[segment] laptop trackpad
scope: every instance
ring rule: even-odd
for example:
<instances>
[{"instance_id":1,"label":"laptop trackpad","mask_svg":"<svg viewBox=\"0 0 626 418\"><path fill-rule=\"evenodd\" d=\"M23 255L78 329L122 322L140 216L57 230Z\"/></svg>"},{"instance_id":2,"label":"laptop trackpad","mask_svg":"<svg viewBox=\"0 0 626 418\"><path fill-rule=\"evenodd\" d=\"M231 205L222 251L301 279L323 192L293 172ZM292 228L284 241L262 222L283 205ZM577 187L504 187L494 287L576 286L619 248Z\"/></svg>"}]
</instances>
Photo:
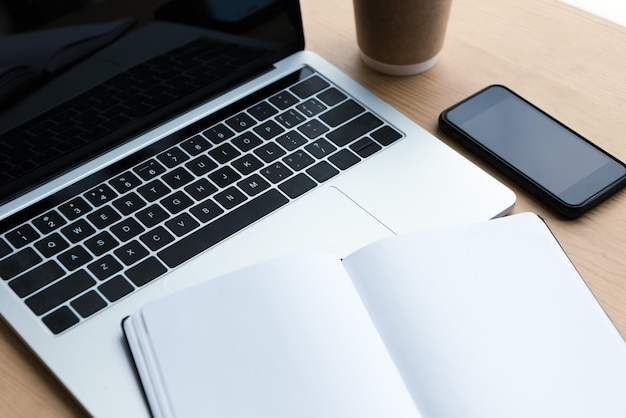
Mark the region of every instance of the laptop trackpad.
<instances>
[{"instance_id":1,"label":"laptop trackpad","mask_svg":"<svg viewBox=\"0 0 626 418\"><path fill-rule=\"evenodd\" d=\"M272 215L227 240L204 254L199 256L166 277L163 282L168 290L175 291L217 276L238 268L269 258L300 251L319 252L333 254L340 258L373 241L393 235L392 232L334 187L324 187L293 202Z\"/></svg>"}]
</instances>

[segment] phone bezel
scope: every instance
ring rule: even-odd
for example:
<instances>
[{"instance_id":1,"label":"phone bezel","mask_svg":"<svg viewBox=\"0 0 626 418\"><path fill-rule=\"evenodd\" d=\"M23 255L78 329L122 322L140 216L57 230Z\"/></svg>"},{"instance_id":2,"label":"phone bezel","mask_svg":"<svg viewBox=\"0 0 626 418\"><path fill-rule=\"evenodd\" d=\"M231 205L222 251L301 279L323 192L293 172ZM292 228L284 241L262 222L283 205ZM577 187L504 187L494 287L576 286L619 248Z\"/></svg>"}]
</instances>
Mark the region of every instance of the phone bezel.
<instances>
[{"instance_id":1,"label":"phone bezel","mask_svg":"<svg viewBox=\"0 0 626 418\"><path fill-rule=\"evenodd\" d=\"M485 88L444 110L439 117L439 125L442 131L488 162L529 191L532 195L564 217L569 218L576 218L608 197L626 184L626 166L619 160L541 109L503 85L494 84ZM448 117L449 113L470 102L475 102L478 95L482 95L492 88L498 88L515 97L535 111L546 117L547 119L568 131L576 140L585 142L616 164L603 166L607 171L616 170L615 174L604 172L595 172L585 177L568 189L567 195L569 202L559 196L566 192L555 193L531 178L517 167L486 146L480 141L472 136ZM476 107L473 103L470 113L477 115L498 103L496 102L488 106ZM607 177L600 187L595 186L596 182L592 176ZM575 204L570 201L576 201L581 202Z\"/></svg>"}]
</instances>

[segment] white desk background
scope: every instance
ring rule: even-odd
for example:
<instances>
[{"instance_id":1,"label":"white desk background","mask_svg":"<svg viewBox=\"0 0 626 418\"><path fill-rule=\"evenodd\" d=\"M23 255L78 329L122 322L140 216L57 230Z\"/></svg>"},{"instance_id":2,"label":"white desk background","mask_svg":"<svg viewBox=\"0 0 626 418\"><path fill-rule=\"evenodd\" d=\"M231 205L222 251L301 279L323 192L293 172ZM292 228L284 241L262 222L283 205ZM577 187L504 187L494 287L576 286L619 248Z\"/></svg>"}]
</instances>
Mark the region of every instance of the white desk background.
<instances>
[{"instance_id":1,"label":"white desk background","mask_svg":"<svg viewBox=\"0 0 626 418\"><path fill-rule=\"evenodd\" d=\"M582 9L590 13L595 14L606 19L614 22L623 26L626 26L626 3L623 3L623 0L562 0L562 1L571 5Z\"/></svg>"}]
</instances>

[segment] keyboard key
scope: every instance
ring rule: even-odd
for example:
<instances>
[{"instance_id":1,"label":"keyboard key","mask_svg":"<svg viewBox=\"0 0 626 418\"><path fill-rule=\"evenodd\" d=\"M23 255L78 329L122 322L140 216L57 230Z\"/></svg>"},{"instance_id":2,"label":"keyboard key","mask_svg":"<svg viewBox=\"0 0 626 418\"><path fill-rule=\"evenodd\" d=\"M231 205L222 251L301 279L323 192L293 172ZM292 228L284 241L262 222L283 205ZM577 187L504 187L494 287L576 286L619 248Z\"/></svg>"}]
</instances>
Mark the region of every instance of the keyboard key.
<instances>
[{"instance_id":1,"label":"keyboard key","mask_svg":"<svg viewBox=\"0 0 626 418\"><path fill-rule=\"evenodd\" d=\"M79 219L79 220L61 229L61 231L65 237L73 243L76 243L91 236L95 231L95 229L83 219Z\"/></svg>"},{"instance_id":2,"label":"keyboard key","mask_svg":"<svg viewBox=\"0 0 626 418\"><path fill-rule=\"evenodd\" d=\"M362 158L366 158L372 155L378 151L382 149L382 146L367 137L361 139L350 145L350 149L356 153Z\"/></svg>"},{"instance_id":3,"label":"keyboard key","mask_svg":"<svg viewBox=\"0 0 626 418\"><path fill-rule=\"evenodd\" d=\"M149 202L153 202L167 195L171 190L166 184L159 180L154 180L144 185L137 189L137 190L142 197Z\"/></svg>"},{"instance_id":4,"label":"keyboard key","mask_svg":"<svg viewBox=\"0 0 626 418\"><path fill-rule=\"evenodd\" d=\"M241 152L239 151L229 143L225 143L209 151L209 153L219 164L224 164L237 157L241 155Z\"/></svg>"},{"instance_id":5,"label":"keyboard key","mask_svg":"<svg viewBox=\"0 0 626 418\"><path fill-rule=\"evenodd\" d=\"M117 238L123 242L127 241L145 231L145 228L138 223L135 219L129 218L130 219L125 219L111 227L111 231L114 233Z\"/></svg>"},{"instance_id":6,"label":"keyboard key","mask_svg":"<svg viewBox=\"0 0 626 418\"><path fill-rule=\"evenodd\" d=\"M195 159L185 165L189 170L197 176L202 176L213 170L218 167L217 163L216 163L207 156L205 155L201 155Z\"/></svg>"},{"instance_id":7,"label":"keyboard key","mask_svg":"<svg viewBox=\"0 0 626 418\"><path fill-rule=\"evenodd\" d=\"M197 201L203 200L210 196L218 190L216 186L215 186L206 179L202 178L189 185L184 189L191 197Z\"/></svg>"},{"instance_id":8,"label":"keyboard key","mask_svg":"<svg viewBox=\"0 0 626 418\"><path fill-rule=\"evenodd\" d=\"M371 113L366 113L333 131L327 135L327 138L340 147L342 147L365 135L383 123L383 122Z\"/></svg>"},{"instance_id":9,"label":"keyboard key","mask_svg":"<svg viewBox=\"0 0 626 418\"><path fill-rule=\"evenodd\" d=\"M33 223L36 228L43 234L47 234L64 225L67 223L60 215L59 213L54 210L52 210L43 215L33 219Z\"/></svg>"},{"instance_id":10,"label":"keyboard key","mask_svg":"<svg viewBox=\"0 0 626 418\"><path fill-rule=\"evenodd\" d=\"M118 241L107 231L104 231L87 240L84 244L94 255L99 256L113 249L118 245Z\"/></svg>"},{"instance_id":11,"label":"keyboard key","mask_svg":"<svg viewBox=\"0 0 626 418\"><path fill-rule=\"evenodd\" d=\"M145 247L136 240L132 240L114 251L114 253L124 264L128 266L134 264L139 261L145 257L149 254Z\"/></svg>"},{"instance_id":12,"label":"keyboard key","mask_svg":"<svg viewBox=\"0 0 626 418\"><path fill-rule=\"evenodd\" d=\"M106 255L100 259L88 265L89 271L97 278L102 281L112 276L116 273L122 270L122 265L110 255Z\"/></svg>"},{"instance_id":13,"label":"keyboard key","mask_svg":"<svg viewBox=\"0 0 626 418\"><path fill-rule=\"evenodd\" d=\"M120 214L111 207L107 205L100 208L95 211L87 216L88 219L96 228L103 229L109 226L113 223L121 219Z\"/></svg>"},{"instance_id":14,"label":"keyboard key","mask_svg":"<svg viewBox=\"0 0 626 418\"><path fill-rule=\"evenodd\" d=\"M80 197L77 197L66 203L59 206L58 209L65 217L71 221L91 211L91 207L85 200Z\"/></svg>"},{"instance_id":15,"label":"keyboard key","mask_svg":"<svg viewBox=\"0 0 626 418\"><path fill-rule=\"evenodd\" d=\"M174 147L158 155L157 158L162 164L169 168L175 167L185 161L189 160L189 156L186 155L179 147Z\"/></svg>"},{"instance_id":16,"label":"keyboard key","mask_svg":"<svg viewBox=\"0 0 626 418\"><path fill-rule=\"evenodd\" d=\"M322 159L327 156L333 153L338 149L336 147L325 139L321 138L310 144L305 147L306 152L307 151L318 159Z\"/></svg>"},{"instance_id":17,"label":"keyboard key","mask_svg":"<svg viewBox=\"0 0 626 418\"><path fill-rule=\"evenodd\" d=\"M84 194L84 197L95 207L99 207L117 197L117 194L112 188L105 184L103 184L91 190Z\"/></svg>"},{"instance_id":18,"label":"keyboard key","mask_svg":"<svg viewBox=\"0 0 626 418\"><path fill-rule=\"evenodd\" d=\"M317 184L311 178L302 173L301 173L291 178L286 181L278 186L281 191L288 195L292 199L297 197L314 188Z\"/></svg>"},{"instance_id":19,"label":"keyboard key","mask_svg":"<svg viewBox=\"0 0 626 418\"><path fill-rule=\"evenodd\" d=\"M385 146L391 145L394 142L401 138L403 136L397 131L389 126L384 126L371 134L372 138L373 138L381 144Z\"/></svg>"},{"instance_id":20,"label":"keyboard key","mask_svg":"<svg viewBox=\"0 0 626 418\"><path fill-rule=\"evenodd\" d=\"M4 239L0 238L0 258L4 257L12 252L12 250L10 246L8 245Z\"/></svg>"},{"instance_id":21,"label":"keyboard key","mask_svg":"<svg viewBox=\"0 0 626 418\"><path fill-rule=\"evenodd\" d=\"M133 189L141 184L141 180L134 174L129 171L112 179L109 183L119 194L123 194Z\"/></svg>"},{"instance_id":22,"label":"keyboard key","mask_svg":"<svg viewBox=\"0 0 626 418\"><path fill-rule=\"evenodd\" d=\"M191 213L201 222L204 223L208 222L218 216L224 212L224 210L218 206L215 202L210 199L208 199L200 204L190 209Z\"/></svg>"},{"instance_id":23,"label":"keyboard key","mask_svg":"<svg viewBox=\"0 0 626 418\"><path fill-rule=\"evenodd\" d=\"M262 144L263 142L259 137L252 132L247 132L233 139L231 142L238 148L243 152L246 152L251 150Z\"/></svg>"},{"instance_id":24,"label":"keyboard key","mask_svg":"<svg viewBox=\"0 0 626 418\"><path fill-rule=\"evenodd\" d=\"M241 174L246 175L250 174L255 171L261 168L264 164L257 158L254 155L248 154L232 162L232 166L240 172Z\"/></svg>"},{"instance_id":25,"label":"keyboard key","mask_svg":"<svg viewBox=\"0 0 626 418\"><path fill-rule=\"evenodd\" d=\"M159 226L154 229L140 236L140 240L149 248L154 251L159 249L173 241L174 237L162 226Z\"/></svg>"},{"instance_id":26,"label":"keyboard key","mask_svg":"<svg viewBox=\"0 0 626 418\"><path fill-rule=\"evenodd\" d=\"M299 83L290 89L290 90L298 96L303 99L308 97L320 91L329 86L329 83L324 80L320 77L315 75Z\"/></svg>"},{"instance_id":27,"label":"keyboard key","mask_svg":"<svg viewBox=\"0 0 626 418\"><path fill-rule=\"evenodd\" d=\"M79 319L69 308L64 306L42 318L45 325L49 328L52 333L58 334L78 323Z\"/></svg>"},{"instance_id":28,"label":"keyboard key","mask_svg":"<svg viewBox=\"0 0 626 418\"><path fill-rule=\"evenodd\" d=\"M264 139L269 140L285 131L285 129L280 126L275 122L273 120L269 120L258 126L254 128L254 132Z\"/></svg>"},{"instance_id":29,"label":"keyboard key","mask_svg":"<svg viewBox=\"0 0 626 418\"><path fill-rule=\"evenodd\" d=\"M78 271L52 285L38 293L37 293L25 300L28 307L37 315L41 315L49 311L59 305L78 295L92 287L96 282L85 270L79 270Z\"/></svg>"},{"instance_id":30,"label":"keyboard key","mask_svg":"<svg viewBox=\"0 0 626 418\"><path fill-rule=\"evenodd\" d=\"M234 187L230 187L215 195L214 199L226 209L231 209L236 206L244 202L247 198L243 193Z\"/></svg>"},{"instance_id":31,"label":"keyboard key","mask_svg":"<svg viewBox=\"0 0 626 418\"><path fill-rule=\"evenodd\" d=\"M226 124L232 129L237 132L241 132L255 125L257 122L248 115L244 113L241 113L227 120L226 119Z\"/></svg>"},{"instance_id":32,"label":"keyboard key","mask_svg":"<svg viewBox=\"0 0 626 418\"><path fill-rule=\"evenodd\" d=\"M280 109L283 110L295 104L299 101L294 95L287 91L283 91L271 97L269 100L271 103Z\"/></svg>"},{"instance_id":33,"label":"keyboard key","mask_svg":"<svg viewBox=\"0 0 626 418\"><path fill-rule=\"evenodd\" d=\"M327 106L333 106L339 103L344 100L347 96L337 89L333 87L331 87L318 95L317 97L324 102Z\"/></svg>"},{"instance_id":34,"label":"keyboard key","mask_svg":"<svg viewBox=\"0 0 626 418\"><path fill-rule=\"evenodd\" d=\"M254 174L248 178L237 183L238 187L239 187L246 193L250 196L254 196L258 194L262 191L270 187L270 184L260 176L258 174Z\"/></svg>"},{"instance_id":35,"label":"keyboard key","mask_svg":"<svg viewBox=\"0 0 626 418\"><path fill-rule=\"evenodd\" d=\"M183 148L190 156L195 156L210 149L212 145L203 137L200 135L196 135L184 141L179 145Z\"/></svg>"},{"instance_id":36,"label":"keyboard key","mask_svg":"<svg viewBox=\"0 0 626 418\"><path fill-rule=\"evenodd\" d=\"M350 151L346 149L342 149L328 158L330 162L342 170L346 170L348 168L352 166L360 161L359 157Z\"/></svg>"},{"instance_id":37,"label":"keyboard key","mask_svg":"<svg viewBox=\"0 0 626 418\"><path fill-rule=\"evenodd\" d=\"M148 181L158 176L166 171L165 167L155 160L151 159L135 167L133 170L136 174L140 176L143 180Z\"/></svg>"},{"instance_id":38,"label":"keyboard key","mask_svg":"<svg viewBox=\"0 0 626 418\"><path fill-rule=\"evenodd\" d=\"M233 131L229 129L226 125L222 124L217 125L212 127L204 131L203 135L207 138L214 144L219 144L226 140L226 139L230 138L234 135Z\"/></svg>"},{"instance_id":39,"label":"keyboard key","mask_svg":"<svg viewBox=\"0 0 626 418\"><path fill-rule=\"evenodd\" d=\"M360 114L366 110L363 107L352 100L349 100L336 107L321 115L320 114L320 119L324 122L331 127L335 127L340 125Z\"/></svg>"},{"instance_id":40,"label":"keyboard key","mask_svg":"<svg viewBox=\"0 0 626 418\"><path fill-rule=\"evenodd\" d=\"M248 109L248 113L249 113L259 121L263 121L272 116L278 113L277 109L266 102L262 102Z\"/></svg>"},{"instance_id":41,"label":"keyboard key","mask_svg":"<svg viewBox=\"0 0 626 418\"><path fill-rule=\"evenodd\" d=\"M86 251L82 246L76 246L58 256L58 260L70 271L72 271L78 268L92 260L93 256Z\"/></svg>"},{"instance_id":42,"label":"keyboard key","mask_svg":"<svg viewBox=\"0 0 626 418\"><path fill-rule=\"evenodd\" d=\"M126 279L121 276L116 276L99 286L98 289L110 302L114 302L120 299L130 293L135 289Z\"/></svg>"},{"instance_id":43,"label":"keyboard key","mask_svg":"<svg viewBox=\"0 0 626 418\"><path fill-rule=\"evenodd\" d=\"M280 115L276 118L284 127L289 129L295 127L306 120L306 118L296 110L292 109Z\"/></svg>"},{"instance_id":44,"label":"keyboard key","mask_svg":"<svg viewBox=\"0 0 626 418\"><path fill-rule=\"evenodd\" d=\"M174 267L179 265L260 219L287 203L288 199L274 188L264 193L208 224L162 250L158 254L159 258L165 262L169 267Z\"/></svg>"},{"instance_id":45,"label":"keyboard key","mask_svg":"<svg viewBox=\"0 0 626 418\"><path fill-rule=\"evenodd\" d=\"M170 215L160 206L155 204L137 213L136 216L147 228L150 228L169 218Z\"/></svg>"},{"instance_id":46,"label":"keyboard key","mask_svg":"<svg viewBox=\"0 0 626 418\"><path fill-rule=\"evenodd\" d=\"M315 116L327 109L327 107L316 99L310 99L300 104L296 108L302 113L310 118Z\"/></svg>"},{"instance_id":47,"label":"keyboard key","mask_svg":"<svg viewBox=\"0 0 626 418\"><path fill-rule=\"evenodd\" d=\"M291 151L307 143L309 141L296 131L291 131L287 133L278 137L277 142L283 147L289 151Z\"/></svg>"},{"instance_id":48,"label":"keyboard key","mask_svg":"<svg viewBox=\"0 0 626 418\"><path fill-rule=\"evenodd\" d=\"M49 258L55 255L59 252L69 247L69 244L57 233L53 233L36 243L35 246L39 252L47 258Z\"/></svg>"},{"instance_id":49,"label":"keyboard key","mask_svg":"<svg viewBox=\"0 0 626 418\"><path fill-rule=\"evenodd\" d=\"M169 187L173 189L177 189L184 186L194 180L195 178L191 173L184 168L180 167L171 172L166 174L162 177Z\"/></svg>"},{"instance_id":50,"label":"keyboard key","mask_svg":"<svg viewBox=\"0 0 626 418\"><path fill-rule=\"evenodd\" d=\"M78 312L81 317L86 318L101 310L107 306L106 301L96 292L92 290L88 292L71 302L71 306Z\"/></svg>"},{"instance_id":51,"label":"keyboard key","mask_svg":"<svg viewBox=\"0 0 626 418\"><path fill-rule=\"evenodd\" d=\"M10 286L19 297L24 297L33 293L62 277L65 273L63 269L54 261L49 261L41 265L20 276L9 282Z\"/></svg>"},{"instance_id":52,"label":"keyboard key","mask_svg":"<svg viewBox=\"0 0 626 418\"><path fill-rule=\"evenodd\" d=\"M178 191L160 201L160 204L164 206L171 214L176 214L190 206L195 202L182 191Z\"/></svg>"},{"instance_id":53,"label":"keyboard key","mask_svg":"<svg viewBox=\"0 0 626 418\"><path fill-rule=\"evenodd\" d=\"M32 226L26 224L17 228L10 232L5 235L6 239L16 248L18 249L33 242L41 236Z\"/></svg>"},{"instance_id":54,"label":"keyboard key","mask_svg":"<svg viewBox=\"0 0 626 418\"><path fill-rule=\"evenodd\" d=\"M261 174L267 178L271 182L275 184L280 182L289 177L293 172L283 164L280 162L271 165L261 170Z\"/></svg>"},{"instance_id":55,"label":"keyboard key","mask_svg":"<svg viewBox=\"0 0 626 418\"><path fill-rule=\"evenodd\" d=\"M196 228L200 225L192 216L186 213L183 213L170 220L165 223L166 227L178 237L185 235L190 232Z\"/></svg>"},{"instance_id":56,"label":"keyboard key","mask_svg":"<svg viewBox=\"0 0 626 418\"><path fill-rule=\"evenodd\" d=\"M146 206L146 202L135 192L131 192L113 202L113 206L123 215L129 215L140 209L145 206Z\"/></svg>"},{"instance_id":57,"label":"keyboard key","mask_svg":"<svg viewBox=\"0 0 626 418\"><path fill-rule=\"evenodd\" d=\"M300 126L298 130L308 137L310 139L314 139L323 134L329 131L330 129L317 120L314 119Z\"/></svg>"},{"instance_id":58,"label":"keyboard key","mask_svg":"<svg viewBox=\"0 0 626 418\"><path fill-rule=\"evenodd\" d=\"M219 169L209 175L209 179L220 188L226 187L242 177L230 167L226 166Z\"/></svg>"},{"instance_id":59,"label":"keyboard key","mask_svg":"<svg viewBox=\"0 0 626 418\"><path fill-rule=\"evenodd\" d=\"M254 153L255 154L267 163L269 163L277 159L286 154L285 150L276 144L271 142L255 150Z\"/></svg>"},{"instance_id":60,"label":"keyboard key","mask_svg":"<svg viewBox=\"0 0 626 418\"><path fill-rule=\"evenodd\" d=\"M313 166L306 170L307 174L314 178L317 182L321 183L326 181L336 175L339 174L339 170L338 170L326 161L321 161Z\"/></svg>"},{"instance_id":61,"label":"keyboard key","mask_svg":"<svg viewBox=\"0 0 626 418\"><path fill-rule=\"evenodd\" d=\"M148 283L167 272L167 269L154 257L150 257L139 264L127 270L126 275L137 287L142 286Z\"/></svg>"},{"instance_id":62,"label":"keyboard key","mask_svg":"<svg viewBox=\"0 0 626 418\"><path fill-rule=\"evenodd\" d=\"M295 152L284 158L283 157L283 162L285 162L289 167L295 171L299 171L307 167L316 161L308 154L304 151L300 150Z\"/></svg>"}]
</instances>

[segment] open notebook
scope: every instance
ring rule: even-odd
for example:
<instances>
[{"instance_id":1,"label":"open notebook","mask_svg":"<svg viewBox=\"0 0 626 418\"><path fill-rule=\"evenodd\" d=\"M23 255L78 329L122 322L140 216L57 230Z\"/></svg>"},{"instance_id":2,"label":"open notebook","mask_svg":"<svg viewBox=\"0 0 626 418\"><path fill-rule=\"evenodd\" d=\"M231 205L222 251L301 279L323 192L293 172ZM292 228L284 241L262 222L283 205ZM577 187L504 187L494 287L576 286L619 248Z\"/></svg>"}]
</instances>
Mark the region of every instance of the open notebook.
<instances>
[{"instance_id":1,"label":"open notebook","mask_svg":"<svg viewBox=\"0 0 626 418\"><path fill-rule=\"evenodd\" d=\"M122 323L150 406L155 417L221 416L238 417L414 417L435 418L470 417L626 417L626 345L543 221L534 214L521 214L487 222L390 238L365 247L341 260L323 255L301 254L274 259L223 276L149 304Z\"/></svg>"}]
</instances>

